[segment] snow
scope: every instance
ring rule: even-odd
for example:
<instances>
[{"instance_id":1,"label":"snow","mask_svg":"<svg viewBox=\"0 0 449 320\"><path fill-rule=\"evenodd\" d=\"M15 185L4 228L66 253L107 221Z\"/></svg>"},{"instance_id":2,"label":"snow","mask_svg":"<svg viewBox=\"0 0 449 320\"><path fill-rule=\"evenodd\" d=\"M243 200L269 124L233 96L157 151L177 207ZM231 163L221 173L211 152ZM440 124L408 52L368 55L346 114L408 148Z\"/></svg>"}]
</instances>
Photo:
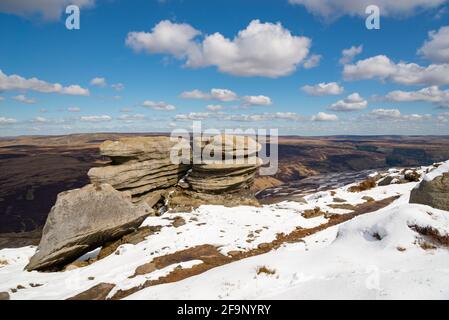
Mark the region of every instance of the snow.
<instances>
[{"instance_id":1,"label":"snow","mask_svg":"<svg viewBox=\"0 0 449 320\"><path fill-rule=\"evenodd\" d=\"M285 244L276 250L257 256L212 269L204 273L178 282L150 287L131 295L127 299L370 299L449 299L449 293L449 252L447 247L437 245L435 249L425 250L419 245L429 240L416 232L411 226L429 227L446 236L449 232L449 213L421 205L408 203L410 192L418 183L393 184L355 193L347 191L353 184L332 190L318 192L305 197L307 204L290 201L259 207L242 206L237 208L226 208L222 206L203 206L190 213L167 213L160 217L149 217L142 226L161 226L161 230L136 245L127 244L119 247L115 253L86 267L69 271L45 273L33 271L29 272L22 270L37 248L31 247L0 250L0 260L7 260L7 265L0 265L0 292L8 291L13 299L66 299L103 282L117 284L109 296L120 290L126 290L170 274L176 268L190 268L201 263L201 259L176 263L150 273L133 277L136 268L151 261L155 258L204 244L214 245L224 255L232 251L247 251L257 248L259 244L273 241L279 233L287 234L298 228L312 228L327 223L328 219L322 216L306 220L301 214L306 210L320 207L322 211L338 214L346 214L349 210L331 208L335 198L345 199L347 204L356 205L366 202L363 197L368 196L378 200L400 195L400 198L381 210L360 216L340 225L331 227L305 238L303 242ZM431 172L425 177L449 170L449 161L436 169L432 166L418 168L419 173ZM274 275L256 274L261 265L276 271ZM172 225L174 217L181 217L187 223L176 228ZM85 260L98 254L98 248L79 259ZM401 171L394 169L385 174L398 177ZM19 285L26 288L12 292Z\"/></svg>"},{"instance_id":2,"label":"snow","mask_svg":"<svg viewBox=\"0 0 449 320\"><path fill-rule=\"evenodd\" d=\"M426 174L424 178L425 181L431 181L437 177L442 175L447 172L449 172L449 160L440 165L439 167Z\"/></svg>"}]
</instances>

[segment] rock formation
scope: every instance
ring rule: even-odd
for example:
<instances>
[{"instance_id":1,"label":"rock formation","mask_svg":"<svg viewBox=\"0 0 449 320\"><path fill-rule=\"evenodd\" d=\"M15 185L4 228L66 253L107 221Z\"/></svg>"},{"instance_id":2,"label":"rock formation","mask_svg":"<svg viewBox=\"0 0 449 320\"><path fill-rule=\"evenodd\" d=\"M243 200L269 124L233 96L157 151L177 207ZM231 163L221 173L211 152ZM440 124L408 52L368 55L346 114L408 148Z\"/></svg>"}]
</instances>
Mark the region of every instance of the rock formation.
<instances>
[{"instance_id":1,"label":"rock formation","mask_svg":"<svg viewBox=\"0 0 449 320\"><path fill-rule=\"evenodd\" d=\"M193 147L194 159L191 171L187 175L178 185L185 190L179 190L170 198L170 208L178 210L187 210L192 207L196 207L202 204L219 204L228 206L249 205L259 205L250 189L254 181L256 173L262 162L257 156L257 152L262 148L255 140L249 137L239 136L219 135L208 138L196 139L193 142ZM194 158L198 151L201 151L202 159Z\"/></svg>"},{"instance_id":2,"label":"rock formation","mask_svg":"<svg viewBox=\"0 0 449 320\"><path fill-rule=\"evenodd\" d=\"M130 201L130 197L107 184L89 185L82 188L60 193L54 206L48 216L38 250L26 267L27 270L38 270L59 267L100 246L104 243L114 240L138 228L146 217L152 213L152 209L148 206L143 204L136 206Z\"/></svg>"},{"instance_id":3,"label":"rock formation","mask_svg":"<svg viewBox=\"0 0 449 320\"><path fill-rule=\"evenodd\" d=\"M440 167L444 167L434 170L437 172L432 172L424 178L422 182L414 189L412 191L410 197L410 203L415 203L427 205L439 209L449 211L449 161ZM444 170L448 170L445 173Z\"/></svg>"},{"instance_id":4,"label":"rock formation","mask_svg":"<svg viewBox=\"0 0 449 320\"><path fill-rule=\"evenodd\" d=\"M118 141L106 141L100 147L100 153L104 156L109 157L112 161L111 165L91 169L88 174L92 183L107 183L111 185L116 189L120 191L125 191L131 194L133 202L145 201L148 205L152 207L160 200L166 189L176 185L190 167L189 165L179 164L173 164L170 158L170 151L176 142L171 142L169 137L135 137L133 138L125 138Z\"/></svg>"},{"instance_id":5,"label":"rock formation","mask_svg":"<svg viewBox=\"0 0 449 320\"><path fill-rule=\"evenodd\" d=\"M254 139L237 136L217 136L193 141L193 146L205 155L205 159L196 159L191 164L191 154L188 154L187 164L174 164L169 157L176 142L172 142L169 137L145 137L125 138L118 141L106 141L100 147L101 154L110 158L111 163L103 167L92 168L88 173L92 184L59 194L56 203L49 214L37 252L31 259L26 270L36 270L58 268L72 262L83 254L113 241L138 228L147 216L156 213L152 208L158 209L160 204L174 211L190 210L204 204L217 204L229 206L250 205L259 205L250 189L261 161L257 156L260 146Z\"/></svg>"}]
</instances>

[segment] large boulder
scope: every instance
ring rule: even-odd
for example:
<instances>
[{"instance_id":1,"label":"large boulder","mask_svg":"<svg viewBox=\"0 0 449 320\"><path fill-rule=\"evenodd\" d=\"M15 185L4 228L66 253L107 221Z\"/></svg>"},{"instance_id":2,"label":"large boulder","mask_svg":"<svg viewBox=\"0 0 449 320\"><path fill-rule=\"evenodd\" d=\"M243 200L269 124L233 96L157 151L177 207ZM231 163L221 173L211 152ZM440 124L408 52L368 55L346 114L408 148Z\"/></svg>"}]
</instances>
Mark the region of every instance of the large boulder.
<instances>
[{"instance_id":1,"label":"large boulder","mask_svg":"<svg viewBox=\"0 0 449 320\"><path fill-rule=\"evenodd\" d=\"M449 173L446 173L430 181L423 180L418 187L412 190L410 197L410 203L415 203L427 205L439 209L449 211Z\"/></svg>"},{"instance_id":2,"label":"large boulder","mask_svg":"<svg viewBox=\"0 0 449 320\"><path fill-rule=\"evenodd\" d=\"M137 206L132 203L130 198L127 194L118 191L108 184L91 185L79 189L63 192L58 195L56 203L51 210L46 222L38 249L26 267L28 271L46 269L59 268L88 252L106 243L117 239L124 235L137 229L146 217L152 213L152 209L148 205L142 204Z\"/></svg>"},{"instance_id":3,"label":"large boulder","mask_svg":"<svg viewBox=\"0 0 449 320\"><path fill-rule=\"evenodd\" d=\"M449 211L449 161L448 161L424 177L423 181L414 189L412 191L410 197L410 203L415 203L427 205L439 209Z\"/></svg>"}]
</instances>

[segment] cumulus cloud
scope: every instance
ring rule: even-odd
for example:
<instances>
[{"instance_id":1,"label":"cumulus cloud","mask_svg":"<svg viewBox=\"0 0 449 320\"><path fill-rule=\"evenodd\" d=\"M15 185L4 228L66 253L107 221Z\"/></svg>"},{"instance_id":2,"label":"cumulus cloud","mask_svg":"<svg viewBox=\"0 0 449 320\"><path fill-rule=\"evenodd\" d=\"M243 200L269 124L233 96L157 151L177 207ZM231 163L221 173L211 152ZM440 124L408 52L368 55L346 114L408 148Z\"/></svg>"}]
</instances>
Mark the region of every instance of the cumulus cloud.
<instances>
[{"instance_id":1,"label":"cumulus cloud","mask_svg":"<svg viewBox=\"0 0 449 320\"><path fill-rule=\"evenodd\" d=\"M27 79L18 75L13 74L8 76L0 70L0 91L25 90L30 90L39 92L44 93L57 93L67 95L74 95L87 96L90 94L88 89L84 89L78 85L71 85L64 87L58 83L49 83L34 77Z\"/></svg>"},{"instance_id":2,"label":"cumulus cloud","mask_svg":"<svg viewBox=\"0 0 449 320\"><path fill-rule=\"evenodd\" d=\"M197 40L202 33L186 23L178 24L165 20L160 22L149 32L129 32L125 43L136 51L144 51L148 53L172 54L175 58L185 60L186 67L195 68L213 66L217 67L219 71L238 76L261 76L274 78L290 74L295 71L300 64L306 61L312 41L306 37L293 35L279 23L263 23L258 20L251 21L247 28L240 31L232 40L217 32ZM316 56L309 62L309 66L317 60Z\"/></svg>"},{"instance_id":3,"label":"cumulus cloud","mask_svg":"<svg viewBox=\"0 0 449 320\"><path fill-rule=\"evenodd\" d=\"M107 115L97 115L93 116L84 116L80 117L80 121L83 122L91 122L95 123L100 122L108 122L112 120L112 117Z\"/></svg>"},{"instance_id":4,"label":"cumulus cloud","mask_svg":"<svg viewBox=\"0 0 449 320\"><path fill-rule=\"evenodd\" d=\"M304 92L310 95L316 96L331 95L338 95L344 92L344 88L337 83L335 82L325 83L323 82L312 86L310 85L306 85L301 88Z\"/></svg>"},{"instance_id":5,"label":"cumulus cloud","mask_svg":"<svg viewBox=\"0 0 449 320\"><path fill-rule=\"evenodd\" d=\"M311 120L314 121L337 121L338 119L337 115L333 114L328 114L323 112L319 112L319 113L313 116L312 116Z\"/></svg>"},{"instance_id":6,"label":"cumulus cloud","mask_svg":"<svg viewBox=\"0 0 449 320\"><path fill-rule=\"evenodd\" d=\"M90 81L90 84L93 86L101 87L105 87L107 85L106 80L105 78L101 77L96 77L94 78Z\"/></svg>"},{"instance_id":7,"label":"cumulus cloud","mask_svg":"<svg viewBox=\"0 0 449 320\"><path fill-rule=\"evenodd\" d=\"M148 53L153 53L170 54L180 59L183 58L197 50L197 44L192 40L202 33L189 25L184 23L179 24L166 20L160 22L149 32L131 32L127 34L126 44L136 51L145 51Z\"/></svg>"},{"instance_id":8,"label":"cumulus cloud","mask_svg":"<svg viewBox=\"0 0 449 320\"><path fill-rule=\"evenodd\" d=\"M383 16L399 17L410 16L422 10L437 8L448 0L398 0L394 1L388 0L289 0L290 3L304 6L306 10L316 15L328 20L334 20L344 15L366 17L365 10L369 5L378 5Z\"/></svg>"},{"instance_id":9,"label":"cumulus cloud","mask_svg":"<svg viewBox=\"0 0 449 320\"><path fill-rule=\"evenodd\" d=\"M433 103L441 107L449 108L449 90L442 90L437 86L431 86L415 91L403 91L399 90L393 91L387 94L386 97L387 100L399 102L414 102L418 101L429 102Z\"/></svg>"},{"instance_id":10,"label":"cumulus cloud","mask_svg":"<svg viewBox=\"0 0 449 320\"><path fill-rule=\"evenodd\" d=\"M51 121L49 120L48 119L44 117L38 116L39 117L35 117L32 121L31 119L31 122L38 123L47 123Z\"/></svg>"},{"instance_id":11,"label":"cumulus cloud","mask_svg":"<svg viewBox=\"0 0 449 320\"><path fill-rule=\"evenodd\" d=\"M118 120L130 123L132 122L139 121L146 119L146 116L142 114L125 114L118 117Z\"/></svg>"},{"instance_id":12,"label":"cumulus cloud","mask_svg":"<svg viewBox=\"0 0 449 320\"><path fill-rule=\"evenodd\" d=\"M345 80L353 80L376 79L384 81L389 81L405 85L443 85L449 83L449 64L432 64L426 67L424 67L414 63L408 63L402 62L396 63L392 61L385 55L379 55L363 60L361 60L354 64L345 65L343 73Z\"/></svg>"},{"instance_id":13,"label":"cumulus cloud","mask_svg":"<svg viewBox=\"0 0 449 320\"><path fill-rule=\"evenodd\" d=\"M310 55L304 62L303 65L305 69L310 69L319 66L322 57L321 55L313 54L314 55Z\"/></svg>"},{"instance_id":14,"label":"cumulus cloud","mask_svg":"<svg viewBox=\"0 0 449 320\"><path fill-rule=\"evenodd\" d=\"M36 100L31 98L28 98L24 95L16 95L18 96L14 96L13 99L20 102L28 104L32 104L36 103Z\"/></svg>"},{"instance_id":15,"label":"cumulus cloud","mask_svg":"<svg viewBox=\"0 0 449 320\"><path fill-rule=\"evenodd\" d=\"M145 107L150 108L154 110L163 111L171 111L176 109L176 107L175 106L162 101L160 102L156 102L148 100L145 100L142 105Z\"/></svg>"},{"instance_id":16,"label":"cumulus cloud","mask_svg":"<svg viewBox=\"0 0 449 320\"><path fill-rule=\"evenodd\" d=\"M225 108L221 105L208 105L206 108L207 110L212 111L219 111L224 109Z\"/></svg>"},{"instance_id":17,"label":"cumulus cloud","mask_svg":"<svg viewBox=\"0 0 449 320\"><path fill-rule=\"evenodd\" d=\"M204 120L213 117L217 117L218 115L218 113L201 112L190 112L192 113L184 114L178 114L175 116L175 120L180 121L189 121Z\"/></svg>"},{"instance_id":18,"label":"cumulus cloud","mask_svg":"<svg viewBox=\"0 0 449 320\"><path fill-rule=\"evenodd\" d=\"M404 115L397 109L374 109L368 114L363 116L363 118L368 119L384 120L405 121L414 121L427 120L431 119L431 115L427 115L413 114Z\"/></svg>"},{"instance_id":19,"label":"cumulus cloud","mask_svg":"<svg viewBox=\"0 0 449 320\"><path fill-rule=\"evenodd\" d=\"M418 51L419 54L435 63L449 63L449 26L443 26L437 31L433 31L429 32L429 38Z\"/></svg>"},{"instance_id":20,"label":"cumulus cloud","mask_svg":"<svg viewBox=\"0 0 449 320\"><path fill-rule=\"evenodd\" d=\"M199 90L195 89L195 90L183 92L180 96L181 98L188 99L211 100L216 100L220 101L225 102L235 101L238 100L238 95L234 92L230 90L226 89L219 89L215 88L210 90L210 92L203 92Z\"/></svg>"},{"instance_id":21,"label":"cumulus cloud","mask_svg":"<svg viewBox=\"0 0 449 320\"><path fill-rule=\"evenodd\" d=\"M65 12L65 8L69 5L77 5L80 9L91 8L95 5L95 0L21 0L2 0L0 3L0 12L17 15L25 17L32 17L36 16L47 21L53 21L58 20L63 12Z\"/></svg>"},{"instance_id":22,"label":"cumulus cloud","mask_svg":"<svg viewBox=\"0 0 449 320\"><path fill-rule=\"evenodd\" d=\"M357 93L353 93L346 98L342 100L340 100L330 106L329 109L334 111L345 112L356 111L364 109L368 106L368 102Z\"/></svg>"},{"instance_id":23,"label":"cumulus cloud","mask_svg":"<svg viewBox=\"0 0 449 320\"><path fill-rule=\"evenodd\" d=\"M363 49L363 45L358 45L360 46L353 46L347 49L342 50L342 56L339 61L342 64L347 64L353 61L354 57L362 53Z\"/></svg>"},{"instance_id":24,"label":"cumulus cloud","mask_svg":"<svg viewBox=\"0 0 449 320\"><path fill-rule=\"evenodd\" d=\"M69 112L76 113L81 111L82 110L78 107L71 107L67 108L68 113Z\"/></svg>"},{"instance_id":25,"label":"cumulus cloud","mask_svg":"<svg viewBox=\"0 0 449 320\"><path fill-rule=\"evenodd\" d=\"M4 125L17 123L18 121L16 119L12 118L0 117L0 125Z\"/></svg>"},{"instance_id":26,"label":"cumulus cloud","mask_svg":"<svg viewBox=\"0 0 449 320\"><path fill-rule=\"evenodd\" d=\"M271 98L263 95L260 95L256 96L244 96L242 99L244 103L244 105L249 106L267 106L272 105L273 102L272 102Z\"/></svg>"}]
</instances>

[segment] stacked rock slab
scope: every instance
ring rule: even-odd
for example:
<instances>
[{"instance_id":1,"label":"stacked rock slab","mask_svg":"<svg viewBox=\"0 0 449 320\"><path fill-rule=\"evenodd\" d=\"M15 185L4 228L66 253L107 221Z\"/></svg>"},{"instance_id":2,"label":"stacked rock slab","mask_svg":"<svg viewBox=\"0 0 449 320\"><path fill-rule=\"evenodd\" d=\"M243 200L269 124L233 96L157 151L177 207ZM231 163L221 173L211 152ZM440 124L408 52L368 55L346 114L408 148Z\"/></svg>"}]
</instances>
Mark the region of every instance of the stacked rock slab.
<instances>
[{"instance_id":1,"label":"stacked rock slab","mask_svg":"<svg viewBox=\"0 0 449 320\"><path fill-rule=\"evenodd\" d=\"M262 148L252 137L241 136L219 135L213 137L194 140L194 147L201 151L202 158L195 157L191 173L187 176L186 181L190 186L193 191L212 194L233 193L238 193L249 189L254 181L257 170L261 164L261 160L257 157L257 153Z\"/></svg>"},{"instance_id":2,"label":"stacked rock slab","mask_svg":"<svg viewBox=\"0 0 449 320\"><path fill-rule=\"evenodd\" d=\"M170 158L170 151L176 142L171 142L169 137L133 137L131 138L124 138L117 141L107 141L101 144L100 149L101 154L108 157L112 160L111 164L104 167L92 168L88 173L92 183L107 183L113 186L117 190L130 193L134 202L146 201L151 206L157 203L166 189L175 186L180 179L185 175L191 165L179 164L173 164Z\"/></svg>"},{"instance_id":3,"label":"stacked rock slab","mask_svg":"<svg viewBox=\"0 0 449 320\"><path fill-rule=\"evenodd\" d=\"M42 237L37 251L26 267L28 271L61 267L88 252L107 242L114 240L137 229L146 217L152 214L152 210L149 206L144 204L134 205L126 195L116 190L107 184L89 185L82 188L64 192L58 195L56 203L51 210L44 227Z\"/></svg>"},{"instance_id":4,"label":"stacked rock slab","mask_svg":"<svg viewBox=\"0 0 449 320\"><path fill-rule=\"evenodd\" d=\"M255 140L249 137L239 136L220 135L207 138L198 139L194 139L193 144L193 160L192 169L179 185L185 190L179 190L171 197L170 204L170 208L177 211L188 210L203 204L213 204L229 206L230 207L242 205L258 205L258 201L255 199L254 194L250 189L254 181L258 169L263 162L257 157L257 153L262 147Z\"/></svg>"}]
</instances>

